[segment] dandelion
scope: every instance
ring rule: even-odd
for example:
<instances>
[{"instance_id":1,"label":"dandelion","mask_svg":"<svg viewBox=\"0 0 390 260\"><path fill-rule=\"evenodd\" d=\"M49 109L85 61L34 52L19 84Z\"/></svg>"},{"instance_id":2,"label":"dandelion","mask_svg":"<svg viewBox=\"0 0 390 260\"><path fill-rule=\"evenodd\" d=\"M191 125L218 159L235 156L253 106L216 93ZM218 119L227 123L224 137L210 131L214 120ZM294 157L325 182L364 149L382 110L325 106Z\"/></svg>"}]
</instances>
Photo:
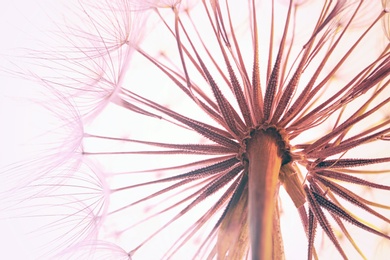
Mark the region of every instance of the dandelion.
<instances>
[{"instance_id":1,"label":"dandelion","mask_svg":"<svg viewBox=\"0 0 390 260\"><path fill-rule=\"evenodd\" d=\"M71 28L74 33L65 39L81 36L94 47L85 49L70 39L81 58L61 51L58 55L71 62L66 68L80 65L93 74L82 73L85 78L94 79L86 87L71 76L77 91L68 96L77 101L84 91L98 91L102 84L110 90L103 100L97 99L96 113L81 113L84 122L82 157L100 166L99 202L86 201L84 210L106 205L95 214L97 235L73 244L56 256L86 255L112 250L118 258L147 259L272 259L297 258L296 252L302 252L309 259L326 257L324 248L333 247L332 257L369 259L360 237L363 233L378 245L390 245L388 206L382 197L388 195L390 184L382 177L389 173L390 154L386 148L390 139L390 121L388 112L390 100L389 81L390 69L387 3L370 1L249 1L237 3L232 1L117 1L90 3L81 1L80 6L94 34ZM307 246L287 252L287 247L294 242L286 239L283 223L287 223L291 213L301 218L294 226L300 226ZM67 94L68 83L57 84L40 75L45 84L64 87ZM135 39L133 33L143 30L143 37ZM286 214L287 205L293 205L295 212ZM97 66L90 67L79 61L91 62ZM140 14L138 22L128 18ZM166 102L166 94L175 101ZM82 204L84 199L76 197Z\"/></svg>"},{"instance_id":2,"label":"dandelion","mask_svg":"<svg viewBox=\"0 0 390 260\"><path fill-rule=\"evenodd\" d=\"M13 115L18 117L19 121L26 121L29 130L34 133L17 154L23 158L1 169L2 182L0 196L1 203L0 210L0 220L10 222L13 236L18 237L17 244L28 244L17 254L7 253L8 248L4 248L1 253L2 257L18 259L23 257L46 256L57 255L58 253L75 244L90 239L96 239L97 232L106 208L106 191L104 181L100 172L87 158L82 158L81 146L83 131L80 118L72 105L59 93L46 89L45 97L50 92L50 98L46 97L47 103L31 105L24 100L28 109L27 116L23 116L17 109Z\"/></svg>"}]
</instances>

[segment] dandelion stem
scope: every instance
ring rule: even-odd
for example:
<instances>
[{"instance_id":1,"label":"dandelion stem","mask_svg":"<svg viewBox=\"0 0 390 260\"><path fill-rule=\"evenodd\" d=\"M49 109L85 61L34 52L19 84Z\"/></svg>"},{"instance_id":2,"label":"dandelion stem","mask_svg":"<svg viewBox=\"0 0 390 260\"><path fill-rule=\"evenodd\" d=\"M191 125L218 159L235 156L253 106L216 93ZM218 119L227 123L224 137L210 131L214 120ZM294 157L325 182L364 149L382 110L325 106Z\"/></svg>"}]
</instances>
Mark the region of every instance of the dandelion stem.
<instances>
[{"instance_id":1,"label":"dandelion stem","mask_svg":"<svg viewBox=\"0 0 390 260\"><path fill-rule=\"evenodd\" d=\"M248 203L249 219L249 227L252 255L252 259L283 259L282 252L283 244L277 245L273 237L274 233L275 225L279 225L279 221L275 221L275 218L279 216L275 212L277 204L278 177L282 162L281 152L278 145L281 137L276 131L270 129L257 131L248 142L247 147L247 152L249 163L249 199ZM280 254L279 256L273 254Z\"/></svg>"}]
</instances>

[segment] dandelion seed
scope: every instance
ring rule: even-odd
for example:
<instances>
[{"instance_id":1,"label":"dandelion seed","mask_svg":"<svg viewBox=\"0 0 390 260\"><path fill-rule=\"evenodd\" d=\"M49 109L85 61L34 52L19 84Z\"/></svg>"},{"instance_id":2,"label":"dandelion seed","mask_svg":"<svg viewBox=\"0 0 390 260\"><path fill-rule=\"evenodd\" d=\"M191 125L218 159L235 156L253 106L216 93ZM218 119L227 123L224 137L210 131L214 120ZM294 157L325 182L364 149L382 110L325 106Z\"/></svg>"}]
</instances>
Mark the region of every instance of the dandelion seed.
<instances>
[{"instance_id":1,"label":"dandelion seed","mask_svg":"<svg viewBox=\"0 0 390 260\"><path fill-rule=\"evenodd\" d=\"M127 253L121 248L114 244L109 243L102 241L84 241L70 248L60 255L57 259L73 259L77 258L82 259L110 259L127 260L131 259Z\"/></svg>"},{"instance_id":2,"label":"dandelion seed","mask_svg":"<svg viewBox=\"0 0 390 260\"><path fill-rule=\"evenodd\" d=\"M91 25L92 33L70 28L77 40L80 35L93 46L90 53L71 38L67 38L83 56L81 61L97 65L91 68L67 52L59 54L93 73L81 73L86 79L100 78L87 83L88 91L98 90L102 82L110 89L107 100L108 105L97 110L92 105L91 123L85 126L82 156L100 165L104 174L103 199L109 206L99 214L99 234L93 239L109 242L108 247L120 257L164 259L198 258L203 259L271 259L298 258L290 249L282 223L288 219L283 210L286 204L292 204L302 223L301 232L306 234L306 248L295 249L309 259L322 257L328 244L342 258L369 258L358 234L371 234L390 243L388 232L378 227L389 224L388 205L373 198L363 198L358 190L361 186L387 195L390 183L377 183L371 176L389 173L390 155L387 151L390 121L382 112L390 102L389 80L390 64L388 41L388 15L385 2L353 1L249 1L238 4L230 1L117 1L107 3L107 8L93 9L94 4L82 1L80 5L83 15ZM140 28L129 16L142 13L144 26L152 24L150 31L142 30L145 37L140 40L130 40L134 28ZM86 256L94 250L81 242L81 253ZM88 245L106 245L92 240L86 239ZM175 101L168 104L164 95L172 96ZM76 79L76 90L86 91ZM70 94L78 108L77 95ZM282 199L283 189L290 199ZM72 248L65 251L65 255L72 254ZM93 205L88 203L84 210L91 209ZM49 86L56 82L44 80ZM64 91L71 85L63 83Z\"/></svg>"}]
</instances>

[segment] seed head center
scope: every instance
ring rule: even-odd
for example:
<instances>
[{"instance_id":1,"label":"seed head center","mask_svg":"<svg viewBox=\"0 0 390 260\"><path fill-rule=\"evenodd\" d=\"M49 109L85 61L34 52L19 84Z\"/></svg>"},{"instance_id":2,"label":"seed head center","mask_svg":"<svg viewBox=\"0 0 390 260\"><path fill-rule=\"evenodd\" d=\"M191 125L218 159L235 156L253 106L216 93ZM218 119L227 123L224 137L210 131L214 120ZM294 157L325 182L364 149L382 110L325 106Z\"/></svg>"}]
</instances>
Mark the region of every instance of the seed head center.
<instances>
[{"instance_id":1,"label":"seed head center","mask_svg":"<svg viewBox=\"0 0 390 260\"><path fill-rule=\"evenodd\" d=\"M267 136L274 141L278 148L278 155L282 160L282 165L286 164L292 161L292 156L290 150L290 146L288 137L284 130L273 125L267 125L263 124L250 129L249 129L246 135L241 141L241 146L237 156L245 166L248 162L247 149L248 145L253 139L257 134L261 133Z\"/></svg>"}]
</instances>

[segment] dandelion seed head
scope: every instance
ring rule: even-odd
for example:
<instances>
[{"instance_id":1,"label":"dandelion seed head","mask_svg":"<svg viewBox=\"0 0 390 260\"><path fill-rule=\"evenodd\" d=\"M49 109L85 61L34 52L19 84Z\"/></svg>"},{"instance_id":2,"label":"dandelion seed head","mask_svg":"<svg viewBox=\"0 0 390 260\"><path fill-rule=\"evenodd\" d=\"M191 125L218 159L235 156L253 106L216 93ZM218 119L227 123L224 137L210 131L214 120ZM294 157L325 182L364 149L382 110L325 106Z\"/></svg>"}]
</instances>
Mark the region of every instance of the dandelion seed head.
<instances>
[{"instance_id":1,"label":"dandelion seed head","mask_svg":"<svg viewBox=\"0 0 390 260\"><path fill-rule=\"evenodd\" d=\"M376 197L362 198L361 190L388 192L388 186L372 184L382 182L371 177L379 173L376 164L386 173L390 158L385 147L389 132L389 121L383 112L389 103L389 51L385 39L387 32L387 13L371 1L340 1L329 2L289 1L262 2L250 1L237 5L229 1L194 2L178 1L116 1L105 6L89 2L81 2L81 12L89 23L86 28L68 27L76 40L69 38L71 53L62 52L58 57L70 57L71 64L54 68L64 74L69 66L87 69L80 74L71 72L60 85L49 78L41 77L44 84L61 86L80 112L84 127L82 156L99 164L99 195L94 203L75 197L84 211L92 210L93 236L84 239L89 246L95 240L111 242L96 242L96 252L105 249L134 258L182 258L190 256L203 258L283 258L281 237L288 233L289 207L296 210L301 221L301 234L308 250L302 257L313 258L330 248L329 257L366 257L356 236L367 233L389 240L388 236L375 221L389 222L381 208L386 208ZM133 13L145 14L141 24L151 26L150 31L141 26L133 26ZM93 247L84 247L81 240L80 252L83 256L94 253ZM133 41L131 31L140 29L145 36ZM298 249L288 245L286 254L296 257ZM83 101L91 91L99 94L90 96L93 104ZM91 44L91 49L78 47L79 43ZM174 102L167 101L166 96L179 100ZM98 88L108 86L108 90L100 92ZM57 182L66 187L66 180Z\"/></svg>"},{"instance_id":2,"label":"dandelion seed head","mask_svg":"<svg viewBox=\"0 0 390 260\"><path fill-rule=\"evenodd\" d=\"M29 256L46 259L50 259L54 257L64 250L78 243L82 243L88 240L96 240L99 227L104 219L108 203L108 197L104 190L104 182L96 176L100 175L89 165L83 163L77 169L73 169L72 175L65 175L64 169L53 169L50 176L42 177L20 188L13 190L14 194L8 200L2 199L2 206L4 213L1 217L6 219L11 217L15 219L14 221L23 227L23 229L17 229L16 233L24 239L23 243L28 241L29 247L31 251ZM64 168L73 166L68 164L63 166ZM58 236L59 232L63 235Z\"/></svg>"}]
</instances>

